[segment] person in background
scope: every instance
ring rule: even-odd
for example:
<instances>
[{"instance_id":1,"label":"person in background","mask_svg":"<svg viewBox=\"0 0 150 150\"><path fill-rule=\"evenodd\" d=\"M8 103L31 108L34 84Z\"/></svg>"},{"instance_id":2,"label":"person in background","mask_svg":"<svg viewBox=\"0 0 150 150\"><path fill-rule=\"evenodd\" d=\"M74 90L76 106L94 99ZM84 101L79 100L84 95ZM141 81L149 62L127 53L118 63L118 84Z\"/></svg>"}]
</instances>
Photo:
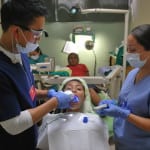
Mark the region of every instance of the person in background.
<instances>
[{"instance_id":1,"label":"person in background","mask_svg":"<svg viewBox=\"0 0 150 150\"><path fill-rule=\"evenodd\" d=\"M89 71L86 65L84 64L80 64L79 62L79 58L78 54L74 53L70 53L68 56L68 63L67 67L69 67L72 71L71 77L72 76L89 76Z\"/></svg>"},{"instance_id":2,"label":"person in background","mask_svg":"<svg viewBox=\"0 0 150 150\"><path fill-rule=\"evenodd\" d=\"M70 77L68 78L67 78L63 81L59 90L64 91L72 91L73 95L77 96L78 98L78 102L76 103L72 103L69 108L64 111L64 113L54 114L48 115L43 118L43 120L42 124L39 128L39 136L38 143L37 147L43 150L50 150L48 149L56 150L60 150L58 149L65 150L70 150L68 149L74 150L78 150L83 149L87 150L90 146L90 150L99 150L99 146L101 150L109 150L108 137L108 130L107 126L103 121L93 110L93 106L91 102L89 91L86 82L82 79L78 77ZM82 140L82 145L81 143Z\"/></svg>"},{"instance_id":3,"label":"person in background","mask_svg":"<svg viewBox=\"0 0 150 150\"><path fill-rule=\"evenodd\" d=\"M122 45L118 48L118 52L116 56L116 65L120 65L123 66L123 59L124 49L124 45ZM126 77L128 73L128 72L132 70L134 68L131 66L130 65L127 61L126 66Z\"/></svg>"},{"instance_id":4,"label":"person in background","mask_svg":"<svg viewBox=\"0 0 150 150\"><path fill-rule=\"evenodd\" d=\"M114 139L116 147L116 150L142 150L140 149L149 150L150 148L150 92L150 38L150 24L144 24L138 26L134 28L128 36L127 45L127 51L126 58L130 65L136 69L130 71L125 80L120 92L117 105L114 100L102 100L98 105L107 104L106 108L98 111L97 113L104 116L110 116L114 117Z\"/></svg>"},{"instance_id":5,"label":"person in background","mask_svg":"<svg viewBox=\"0 0 150 150\"><path fill-rule=\"evenodd\" d=\"M30 67L27 54L37 48L39 45L38 43L41 37L42 33L44 29L45 21L45 17L47 14L47 10L43 0L12 0L4 3L1 8L1 16L2 34L0 40L0 98L1 96L0 105L0 150L8 150L12 149L17 150L35 150L36 148L38 135L37 124L44 116L55 108L66 108L70 107L71 100L70 96L61 91L57 92L53 92L53 95L50 90L40 90L36 89L32 73ZM38 97L46 97L47 101L39 106L36 106L36 102Z\"/></svg>"},{"instance_id":6,"label":"person in background","mask_svg":"<svg viewBox=\"0 0 150 150\"><path fill-rule=\"evenodd\" d=\"M30 64L34 64L44 62L49 59L49 56L45 54L43 54L41 49L39 48L41 47L37 47L34 51L30 52L28 56L29 56L29 60Z\"/></svg>"}]
</instances>

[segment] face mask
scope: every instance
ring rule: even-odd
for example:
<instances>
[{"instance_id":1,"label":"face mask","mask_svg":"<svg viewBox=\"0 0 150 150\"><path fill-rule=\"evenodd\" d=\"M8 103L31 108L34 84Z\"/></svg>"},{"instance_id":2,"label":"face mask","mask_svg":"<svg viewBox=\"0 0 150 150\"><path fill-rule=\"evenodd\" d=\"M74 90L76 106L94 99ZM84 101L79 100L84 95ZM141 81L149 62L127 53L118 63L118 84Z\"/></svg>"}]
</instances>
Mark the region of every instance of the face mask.
<instances>
[{"instance_id":1,"label":"face mask","mask_svg":"<svg viewBox=\"0 0 150 150\"><path fill-rule=\"evenodd\" d=\"M147 60L142 60L144 61L140 60L140 55L137 53L127 53L126 55L126 59L131 66L136 68L140 68L144 66Z\"/></svg>"},{"instance_id":2,"label":"face mask","mask_svg":"<svg viewBox=\"0 0 150 150\"><path fill-rule=\"evenodd\" d=\"M16 47L19 52L24 53L28 53L34 51L39 45L40 44L36 43L27 42L26 46L24 47L19 44L16 44Z\"/></svg>"},{"instance_id":3,"label":"face mask","mask_svg":"<svg viewBox=\"0 0 150 150\"><path fill-rule=\"evenodd\" d=\"M29 53L33 51L38 47L39 47L39 44L38 43L34 43L27 41L27 40L23 32L22 31L21 29L22 35L27 43L26 42L26 46L24 47L17 43L16 46L16 47L18 51L18 52L25 53Z\"/></svg>"},{"instance_id":4,"label":"face mask","mask_svg":"<svg viewBox=\"0 0 150 150\"><path fill-rule=\"evenodd\" d=\"M33 60L37 60L39 57L39 55L33 55L35 56L30 56Z\"/></svg>"}]
</instances>

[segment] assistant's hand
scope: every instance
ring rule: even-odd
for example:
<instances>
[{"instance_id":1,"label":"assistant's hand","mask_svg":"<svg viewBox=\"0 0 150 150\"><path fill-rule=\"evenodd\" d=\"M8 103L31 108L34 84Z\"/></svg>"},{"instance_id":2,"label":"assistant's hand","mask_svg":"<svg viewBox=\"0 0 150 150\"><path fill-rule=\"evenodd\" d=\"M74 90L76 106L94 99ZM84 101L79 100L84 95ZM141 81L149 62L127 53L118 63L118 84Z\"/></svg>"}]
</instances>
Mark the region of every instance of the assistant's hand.
<instances>
[{"instance_id":1,"label":"assistant's hand","mask_svg":"<svg viewBox=\"0 0 150 150\"><path fill-rule=\"evenodd\" d=\"M69 108L70 107L70 103L72 100L69 95L65 94L63 91L59 91L57 92L53 89L52 89L48 91L48 96L49 98L56 97L58 101L58 108L62 109Z\"/></svg>"},{"instance_id":2,"label":"assistant's hand","mask_svg":"<svg viewBox=\"0 0 150 150\"><path fill-rule=\"evenodd\" d=\"M98 105L99 106L100 106L104 104L106 104L108 107L110 103L111 104L117 105L115 104L117 104L116 100L110 99L103 99L105 100L101 100ZM98 110L96 111L101 117L105 117L105 114L103 114L103 111Z\"/></svg>"},{"instance_id":3,"label":"assistant's hand","mask_svg":"<svg viewBox=\"0 0 150 150\"><path fill-rule=\"evenodd\" d=\"M110 103L109 105L108 103L108 107L97 111L98 114L100 115L104 115L114 117L120 117L124 119L126 119L129 115L131 113L130 110L122 108L116 105Z\"/></svg>"},{"instance_id":4,"label":"assistant's hand","mask_svg":"<svg viewBox=\"0 0 150 150\"><path fill-rule=\"evenodd\" d=\"M107 104L114 104L115 105L116 104L116 100L108 99L103 99L105 100L101 100L98 105Z\"/></svg>"}]
</instances>

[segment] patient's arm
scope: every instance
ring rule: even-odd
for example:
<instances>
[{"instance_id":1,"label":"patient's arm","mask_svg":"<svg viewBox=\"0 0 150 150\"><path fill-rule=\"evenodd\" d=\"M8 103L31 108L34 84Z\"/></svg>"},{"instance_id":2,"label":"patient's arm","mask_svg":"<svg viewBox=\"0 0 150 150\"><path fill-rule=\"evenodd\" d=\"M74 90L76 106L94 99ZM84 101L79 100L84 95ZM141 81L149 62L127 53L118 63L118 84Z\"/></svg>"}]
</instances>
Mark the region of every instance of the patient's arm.
<instances>
[{"instance_id":1,"label":"patient's arm","mask_svg":"<svg viewBox=\"0 0 150 150\"><path fill-rule=\"evenodd\" d=\"M89 90L91 98L92 103L96 106L98 105L101 99L97 92L92 88L89 88Z\"/></svg>"}]
</instances>

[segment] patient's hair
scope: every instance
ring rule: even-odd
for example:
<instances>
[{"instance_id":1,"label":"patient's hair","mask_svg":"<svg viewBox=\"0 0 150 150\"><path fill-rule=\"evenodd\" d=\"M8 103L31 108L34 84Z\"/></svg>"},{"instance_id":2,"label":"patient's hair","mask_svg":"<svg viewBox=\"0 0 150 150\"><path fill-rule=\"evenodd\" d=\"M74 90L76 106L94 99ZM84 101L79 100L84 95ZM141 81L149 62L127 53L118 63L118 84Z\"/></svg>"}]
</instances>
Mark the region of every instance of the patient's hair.
<instances>
[{"instance_id":1,"label":"patient's hair","mask_svg":"<svg viewBox=\"0 0 150 150\"><path fill-rule=\"evenodd\" d=\"M85 92L85 88L81 81L77 79L73 79L71 80L70 80L63 86L62 91L64 91L64 89L65 89L67 84L72 81L76 81L80 83L82 86Z\"/></svg>"}]
</instances>

